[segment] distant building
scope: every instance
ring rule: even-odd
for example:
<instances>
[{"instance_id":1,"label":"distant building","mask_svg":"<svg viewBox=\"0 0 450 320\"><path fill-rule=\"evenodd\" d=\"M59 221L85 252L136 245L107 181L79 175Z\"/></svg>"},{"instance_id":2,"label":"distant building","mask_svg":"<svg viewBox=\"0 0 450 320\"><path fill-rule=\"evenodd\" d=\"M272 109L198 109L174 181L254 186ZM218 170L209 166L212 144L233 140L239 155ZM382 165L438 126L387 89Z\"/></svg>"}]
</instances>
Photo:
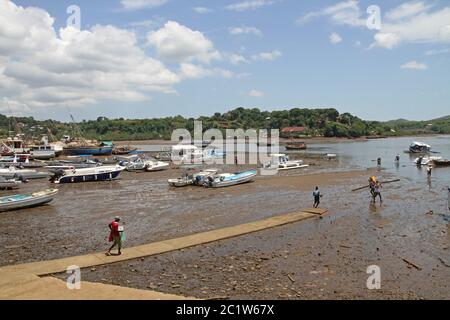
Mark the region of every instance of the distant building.
<instances>
[{"instance_id":1,"label":"distant building","mask_svg":"<svg viewBox=\"0 0 450 320\"><path fill-rule=\"evenodd\" d=\"M286 127L281 129L281 136L284 137L288 137L303 136L306 134L307 128L305 127Z\"/></svg>"}]
</instances>

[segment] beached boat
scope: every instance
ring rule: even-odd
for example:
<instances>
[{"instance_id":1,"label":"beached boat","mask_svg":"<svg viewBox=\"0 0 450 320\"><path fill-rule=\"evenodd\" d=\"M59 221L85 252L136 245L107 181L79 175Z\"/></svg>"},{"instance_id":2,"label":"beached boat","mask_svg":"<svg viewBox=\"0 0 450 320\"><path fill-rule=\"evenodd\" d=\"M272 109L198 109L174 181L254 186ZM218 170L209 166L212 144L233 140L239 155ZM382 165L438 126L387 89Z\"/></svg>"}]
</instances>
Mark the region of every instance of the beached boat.
<instances>
[{"instance_id":1,"label":"beached boat","mask_svg":"<svg viewBox=\"0 0 450 320\"><path fill-rule=\"evenodd\" d=\"M84 168L78 169L74 168L63 170L57 170L53 171L53 175L50 180L51 182L56 184L65 183L79 183L84 182L103 181L107 181L116 179L119 175L125 168L121 166L118 165L114 166L100 166L88 168Z\"/></svg>"},{"instance_id":2,"label":"beached boat","mask_svg":"<svg viewBox=\"0 0 450 320\"><path fill-rule=\"evenodd\" d=\"M18 189L23 182L19 180L13 179L8 179L0 176L0 190L7 190Z\"/></svg>"},{"instance_id":3,"label":"beached boat","mask_svg":"<svg viewBox=\"0 0 450 320\"><path fill-rule=\"evenodd\" d=\"M443 160L442 157L431 156L427 157L429 156L425 157L419 157L414 160L415 164L419 166L425 166L430 165L434 163L435 163L435 161Z\"/></svg>"},{"instance_id":4,"label":"beached boat","mask_svg":"<svg viewBox=\"0 0 450 320\"><path fill-rule=\"evenodd\" d=\"M194 183L194 181L192 177L179 177L181 178L173 179L168 179L168 182L171 187L184 187L195 184Z\"/></svg>"},{"instance_id":5,"label":"beached boat","mask_svg":"<svg viewBox=\"0 0 450 320\"><path fill-rule=\"evenodd\" d=\"M148 172L152 172L161 171L169 169L170 165L170 163L161 161L153 160L149 161L148 161L146 166L144 170Z\"/></svg>"},{"instance_id":6,"label":"beached boat","mask_svg":"<svg viewBox=\"0 0 450 320\"><path fill-rule=\"evenodd\" d=\"M128 146L118 146L113 148L112 154L117 155L127 155L137 150L137 148Z\"/></svg>"},{"instance_id":7,"label":"beached boat","mask_svg":"<svg viewBox=\"0 0 450 320\"><path fill-rule=\"evenodd\" d=\"M427 153L431 152L431 146L422 142L414 142L410 145L409 149L409 153Z\"/></svg>"},{"instance_id":8,"label":"beached boat","mask_svg":"<svg viewBox=\"0 0 450 320\"><path fill-rule=\"evenodd\" d=\"M229 173L225 173L214 176L208 179L206 186L210 187L215 188L227 187L241 184L251 182L257 175L257 170L252 170L233 174Z\"/></svg>"},{"instance_id":9,"label":"beached boat","mask_svg":"<svg viewBox=\"0 0 450 320\"><path fill-rule=\"evenodd\" d=\"M22 139L15 137L16 138L11 138L5 139L0 141L0 152L2 156L13 156L16 154L28 154L30 150Z\"/></svg>"},{"instance_id":10,"label":"beached boat","mask_svg":"<svg viewBox=\"0 0 450 320\"><path fill-rule=\"evenodd\" d=\"M50 175L46 172L40 172L33 169L20 169L13 166L8 167L10 168L0 168L0 176L5 178L8 179L18 178L26 180L33 179L39 179L46 178Z\"/></svg>"},{"instance_id":11,"label":"beached boat","mask_svg":"<svg viewBox=\"0 0 450 320\"><path fill-rule=\"evenodd\" d=\"M113 147L109 146L66 146L68 147L64 147L64 153L67 155L71 155L76 156L83 155L104 156L110 156L112 153Z\"/></svg>"},{"instance_id":12,"label":"beached boat","mask_svg":"<svg viewBox=\"0 0 450 320\"><path fill-rule=\"evenodd\" d=\"M203 186L208 179L213 176L217 174L219 170L217 169L207 169L193 175L193 179L194 185Z\"/></svg>"},{"instance_id":13,"label":"beached boat","mask_svg":"<svg viewBox=\"0 0 450 320\"><path fill-rule=\"evenodd\" d=\"M48 203L52 201L54 197L59 191L56 189L49 189L43 191L26 194L22 194L14 195L10 196L0 197L0 212L15 210L31 207L40 206Z\"/></svg>"},{"instance_id":14,"label":"beached boat","mask_svg":"<svg viewBox=\"0 0 450 320\"><path fill-rule=\"evenodd\" d=\"M43 145L39 146L35 146L31 148L30 155L32 159L41 160L48 160L52 159L56 157L56 153L52 146L48 145Z\"/></svg>"},{"instance_id":15,"label":"beached boat","mask_svg":"<svg viewBox=\"0 0 450 320\"><path fill-rule=\"evenodd\" d=\"M450 166L450 160L446 159L435 159L434 161L433 159L433 164L438 167L449 166Z\"/></svg>"},{"instance_id":16,"label":"beached boat","mask_svg":"<svg viewBox=\"0 0 450 320\"><path fill-rule=\"evenodd\" d=\"M288 142L285 147L287 151L288 150L306 150L307 148L307 147L306 143L302 142Z\"/></svg>"},{"instance_id":17,"label":"beached boat","mask_svg":"<svg viewBox=\"0 0 450 320\"><path fill-rule=\"evenodd\" d=\"M271 157L272 158L271 162L265 165L263 169L274 170L287 170L300 169L305 168L310 166L305 164L304 164L303 160L290 160L288 156L285 154L272 154Z\"/></svg>"}]
</instances>

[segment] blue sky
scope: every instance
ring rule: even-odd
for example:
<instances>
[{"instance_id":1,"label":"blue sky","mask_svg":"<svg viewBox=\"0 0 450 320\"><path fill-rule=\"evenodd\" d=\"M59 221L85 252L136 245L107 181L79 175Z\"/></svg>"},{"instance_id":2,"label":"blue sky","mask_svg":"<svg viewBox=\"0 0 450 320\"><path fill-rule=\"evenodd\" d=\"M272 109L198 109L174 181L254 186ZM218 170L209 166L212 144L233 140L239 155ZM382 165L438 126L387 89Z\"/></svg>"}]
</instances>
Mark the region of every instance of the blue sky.
<instances>
[{"instance_id":1,"label":"blue sky","mask_svg":"<svg viewBox=\"0 0 450 320\"><path fill-rule=\"evenodd\" d=\"M78 119L90 119L100 116L134 118L160 117L180 114L184 116L209 115L239 107L258 107L264 110L288 109L294 107L335 107L341 112L350 112L364 119L385 120L398 118L429 119L450 114L450 1L308 1L286 0L192 0L168 0L16 1L1 12L8 13L9 24L17 23L29 27L17 35L0 24L0 44L0 74L1 112L67 120L69 111ZM66 28L67 6L77 4L81 10L81 31L72 31L63 36L59 31ZM370 30L365 24L368 17L367 8L375 3L381 10L381 30ZM55 20L41 25L46 13ZM27 39L28 47L17 41L20 37ZM86 52L92 53L88 62L84 56ZM29 33L37 24L39 32ZM31 7L43 9L36 12Z\"/></svg>"}]
</instances>

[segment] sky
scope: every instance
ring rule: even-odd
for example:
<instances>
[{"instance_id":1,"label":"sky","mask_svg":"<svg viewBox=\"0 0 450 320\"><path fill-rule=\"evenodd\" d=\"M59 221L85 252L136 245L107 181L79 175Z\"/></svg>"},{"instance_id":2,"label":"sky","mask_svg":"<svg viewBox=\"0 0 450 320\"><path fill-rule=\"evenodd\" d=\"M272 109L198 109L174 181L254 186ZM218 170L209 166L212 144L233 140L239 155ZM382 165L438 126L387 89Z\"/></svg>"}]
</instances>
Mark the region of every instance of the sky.
<instances>
[{"instance_id":1,"label":"sky","mask_svg":"<svg viewBox=\"0 0 450 320\"><path fill-rule=\"evenodd\" d=\"M436 0L422 1L370 0L366 1L230 0L69 0L13 0L0 0L0 113L68 121L71 113L78 120L105 116L109 118L148 118L180 115L194 117L228 111L237 107L254 108L271 111L295 108L332 108L372 120L408 119L425 120L450 114L450 1Z\"/></svg>"}]
</instances>

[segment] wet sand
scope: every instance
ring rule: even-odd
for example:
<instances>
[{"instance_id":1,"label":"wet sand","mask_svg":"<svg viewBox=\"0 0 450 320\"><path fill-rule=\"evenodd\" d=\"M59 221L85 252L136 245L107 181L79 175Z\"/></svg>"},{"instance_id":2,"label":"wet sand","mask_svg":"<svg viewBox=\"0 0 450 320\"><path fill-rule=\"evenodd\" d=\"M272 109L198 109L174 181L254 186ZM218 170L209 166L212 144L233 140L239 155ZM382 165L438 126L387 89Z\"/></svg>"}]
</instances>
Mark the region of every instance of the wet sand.
<instances>
[{"instance_id":1,"label":"wet sand","mask_svg":"<svg viewBox=\"0 0 450 320\"><path fill-rule=\"evenodd\" d=\"M357 298L378 299L440 298L450 299L450 249L450 228L440 215L444 199L441 192L403 180L399 183L385 186L383 193L385 200L383 205L372 205L367 190L351 193L351 189L365 184L372 171L357 171L329 172L338 169L336 163L309 159L316 164L307 170L293 171L274 177L259 177L255 182L226 189L207 189L196 187L173 189L168 187L166 179L181 174L178 169L155 173L122 173L120 181L58 186L60 194L50 205L33 209L2 213L2 224L0 265L8 265L77 255L106 250L107 225L115 214L123 217L127 234L126 247L143 244L257 220L298 210L312 205L312 189L318 184L325 195L321 204L330 211L323 219L302 222L232 239L167 254L83 270L83 280L202 298L221 297L241 299L349 299ZM368 290L366 268L373 264L381 266L382 290ZM22 191L29 191L51 187L47 181L30 182ZM235 171L246 167L225 166L224 171ZM383 179L394 178L382 172L376 172ZM420 271L406 263L403 259L415 263Z\"/></svg>"}]
</instances>

